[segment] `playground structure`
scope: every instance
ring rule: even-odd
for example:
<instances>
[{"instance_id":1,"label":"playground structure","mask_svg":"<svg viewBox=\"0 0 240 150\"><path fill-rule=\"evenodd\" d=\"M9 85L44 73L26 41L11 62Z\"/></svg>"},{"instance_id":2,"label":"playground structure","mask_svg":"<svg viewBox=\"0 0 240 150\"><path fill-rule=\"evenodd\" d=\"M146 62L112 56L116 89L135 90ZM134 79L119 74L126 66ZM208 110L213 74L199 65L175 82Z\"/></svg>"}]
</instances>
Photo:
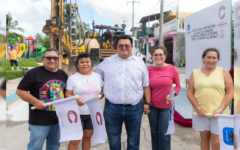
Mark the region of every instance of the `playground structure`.
<instances>
[{"instance_id":1,"label":"playground structure","mask_svg":"<svg viewBox=\"0 0 240 150\"><path fill-rule=\"evenodd\" d=\"M27 41L25 45L25 43L20 43L20 37L18 37L17 41L18 41L16 46L14 46L14 49L17 51L19 58L25 57L23 58L28 58L32 57L35 58L39 56L42 56L43 52L47 49L44 47L39 47L40 51L38 53L35 49L35 45L32 43L31 45L30 42L31 41L35 41L36 39L31 36L28 37L24 39ZM7 40L11 42L16 41L16 39L10 38ZM4 49L10 50L9 49L9 43L7 47L5 44ZM4 54L1 55L6 55L6 53ZM7 58L8 58L8 54L7 53Z\"/></svg>"}]
</instances>

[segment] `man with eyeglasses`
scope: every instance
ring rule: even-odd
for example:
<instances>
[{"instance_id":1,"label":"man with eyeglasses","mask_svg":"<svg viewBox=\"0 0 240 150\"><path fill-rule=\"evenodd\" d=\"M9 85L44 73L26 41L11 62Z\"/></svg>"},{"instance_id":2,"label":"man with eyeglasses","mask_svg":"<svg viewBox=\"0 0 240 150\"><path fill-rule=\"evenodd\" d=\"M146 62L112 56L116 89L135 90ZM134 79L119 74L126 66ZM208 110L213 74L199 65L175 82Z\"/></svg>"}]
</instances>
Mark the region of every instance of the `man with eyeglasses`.
<instances>
[{"instance_id":1,"label":"man with eyeglasses","mask_svg":"<svg viewBox=\"0 0 240 150\"><path fill-rule=\"evenodd\" d=\"M57 68L59 58L57 49L47 48L49 49L45 50L41 59L44 66L37 67L28 71L19 84L16 92L19 97L23 100L29 103L29 121L30 141L28 145L28 150L43 150L43 145L46 139L46 150L58 150L60 145L59 141L60 137L60 131L58 123L58 119L56 114L54 105L49 106L45 106L44 103L54 101L64 97L64 92L66 85L66 83L68 76L65 72ZM35 106L37 110L30 110L31 106Z\"/></svg>"},{"instance_id":2,"label":"man with eyeglasses","mask_svg":"<svg viewBox=\"0 0 240 150\"><path fill-rule=\"evenodd\" d=\"M116 39L117 47L117 54L107 58L101 63L98 66L94 67L94 71L100 74L104 79L104 94L106 98L104 112L105 123L107 132L110 150L121 150L121 142L122 124L124 123L126 128L127 134L127 150L139 150L140 134L141 122L143 111L148 115L150 106L151 93L149 85L149 76L148 71L146 66L142 60L132 55L132 43L133 41L131 37L127 35L121 35ZM142 99L143 95L143 91L147 102L143 107L143 103Z\"/></svg>"}]
</instances>

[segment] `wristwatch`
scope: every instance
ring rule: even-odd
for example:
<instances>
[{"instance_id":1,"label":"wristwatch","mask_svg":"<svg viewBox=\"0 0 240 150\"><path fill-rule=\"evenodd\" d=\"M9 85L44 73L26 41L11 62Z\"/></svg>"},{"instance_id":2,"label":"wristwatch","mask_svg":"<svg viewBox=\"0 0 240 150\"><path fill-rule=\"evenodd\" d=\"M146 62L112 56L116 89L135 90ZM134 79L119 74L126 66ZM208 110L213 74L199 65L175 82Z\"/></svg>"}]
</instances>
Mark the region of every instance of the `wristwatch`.
<instances>
[{"instance_id":1,"label":"wristwatch","mask_svg":"<svg viewBox=\"0 0 240 150\"><path fill-rule=\"evenodd\" d=\"M152 103L149 103L145 102L146 105L152 106Z\"/></svg>"}]
</instances>

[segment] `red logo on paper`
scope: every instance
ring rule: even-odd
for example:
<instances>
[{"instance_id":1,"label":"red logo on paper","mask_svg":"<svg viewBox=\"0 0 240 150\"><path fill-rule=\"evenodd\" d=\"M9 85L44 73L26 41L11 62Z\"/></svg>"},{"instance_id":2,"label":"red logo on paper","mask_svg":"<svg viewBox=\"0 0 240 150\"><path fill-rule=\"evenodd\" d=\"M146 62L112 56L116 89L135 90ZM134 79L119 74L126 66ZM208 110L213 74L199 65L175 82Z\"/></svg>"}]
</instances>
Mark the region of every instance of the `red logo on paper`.
<instances>
[{"instance_id":1,"label":"red logo on paper","mask_svg":"<svg viewBox=\"0 0 240 150\"><path fill-rule=\"evenodd\" d=\"M102 125L102 118L100 113L98 111L96 114L96 120L98 124L98 125ZM100 121L99 121L97 116L101 117L100 118Z\"/></svg>"},{"instance_id":2,"label":"red logo on paper","mask_svg":"<svg viewBox=\"0 0 240 150\"><path fill-rule=\"evenodd\" d=\"M223 18L224 20L225 14L224 12L223 15L221 15L222 9L223 11L226 10L225 6L221 6L219 10L219 17L222 21Z\"/></svg>"},{"instance_id":3,"label":"red logo on paper","mask_svg":"<svg viewBox=\"0 0 240 150\"><path fill-rule=\"evenodd\" d=\"M67 115L69 121L72 125L73 122L70 117L70 116L72 113L75 117L74 122L77 123L77 115L75 111L71 110L70 110Z\"/></svg>"}]
</instances>

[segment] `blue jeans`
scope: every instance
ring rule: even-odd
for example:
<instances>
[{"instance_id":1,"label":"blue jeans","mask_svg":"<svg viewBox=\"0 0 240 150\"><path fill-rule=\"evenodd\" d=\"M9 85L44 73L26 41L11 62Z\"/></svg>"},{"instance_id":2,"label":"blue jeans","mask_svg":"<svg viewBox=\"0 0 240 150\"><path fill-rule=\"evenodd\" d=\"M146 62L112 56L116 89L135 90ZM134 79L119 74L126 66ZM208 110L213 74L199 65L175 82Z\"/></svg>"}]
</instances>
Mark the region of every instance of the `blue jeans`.
<instances>
[{"instance_id":1,"label":"blue jeans","mask_svg":"<svg viewBox=\"0 0 240 150\"><path fill-rule=\"evenodd\" d=\"M60 141L59 143L60 137L60 131L59 124L57 124L49 126L31 125L29 124L30 137L30 141L28 145L28 150L41 150L43 149L43 145L46 139L46 150L58 150L58 149L60 146Z\"/></svg>"},{"instance_id":2,"label":"blue jeans","mask_svg":"<svg viewBox=\"0 0 240 150\"><path fill-rule=\"evenodd\" d=\"M136 105L124 106L113 104L106 99L105 104L104 112L105 124L108 137L109 144L110 150L121 150L121 141L122 125L124 121L126 129L127 135L127 150L139 150L140 136L141 121L143 113L143 105L142 100L137 104Z\"/></svg>"},{"instance_id":3,"label":"blue jeans","mask_svg":"<svg viewBox=\"0 0 240 150\"><path fill-rule=\"evenodd\" d=\"M167 133L169 118L169 113L170 109L168 108L157 108L153 106L151 106L150 110L150 114L148 115L150 124L152 144L152 150L171 150L171 136L169 135L165 135L166 131Z\"/></svg>"}]
</instances>

